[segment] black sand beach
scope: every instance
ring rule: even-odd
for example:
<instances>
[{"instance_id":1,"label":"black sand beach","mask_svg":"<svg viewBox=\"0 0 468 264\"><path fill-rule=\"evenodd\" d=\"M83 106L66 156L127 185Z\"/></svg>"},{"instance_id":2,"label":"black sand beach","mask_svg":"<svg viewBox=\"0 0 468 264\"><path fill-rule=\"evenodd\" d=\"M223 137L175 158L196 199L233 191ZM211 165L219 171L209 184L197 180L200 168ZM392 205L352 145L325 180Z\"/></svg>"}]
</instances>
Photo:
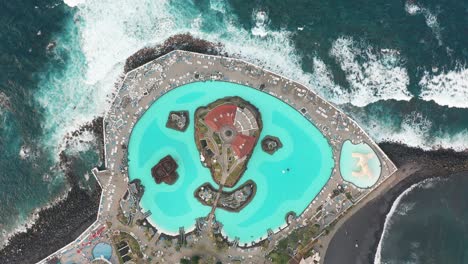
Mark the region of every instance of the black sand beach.
<instances>
[{"instance_id":1,"label":"black sand beach","mask_svg":"<svg viewBox=\"0 0 468 264\"><path fill-rule=\"evenodd\" d=\"M447 150L431 151L423 151L419 149L407 147L399 144L389 143L383 143L379 145L383 149L399 168L403 168L414 165L420 168L419 170L406 176L403 180L399 182L388 191L374 199L359 210L340 226L331 240L326 253L324 261L325 264L341 264L345 263L366 264L373 263L376 249L378 245L383 228L386 216L396 198L404 191L412 185L425 179L436 177L447 177L457 174L457 176L468 176L468 153L459 153ZM399 173L408 174L407 172L401 171Z\"/></svg>"}]
</instances>

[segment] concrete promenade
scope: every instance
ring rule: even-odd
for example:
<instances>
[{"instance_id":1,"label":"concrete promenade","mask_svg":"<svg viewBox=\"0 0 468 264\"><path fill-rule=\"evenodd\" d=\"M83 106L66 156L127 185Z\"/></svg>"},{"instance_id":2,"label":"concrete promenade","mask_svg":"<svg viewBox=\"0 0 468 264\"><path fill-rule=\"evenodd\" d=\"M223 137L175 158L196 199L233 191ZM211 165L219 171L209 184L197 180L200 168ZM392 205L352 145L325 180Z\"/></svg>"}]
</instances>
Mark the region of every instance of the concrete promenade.
<instances>
[{"instance_id":1,"label":"concrete promenade","mask_svg":"<svg viewBox=\"0 0 468 264\"><path fill-rule=\"evenodd\" d=\"M104 118L105 171L93 171L103 189L98 217L97 221L77 240L49 257L58 256L62 257L69 252L76 249L91 232L104 225L109 226L109 234L113 230L122 230L132 233L140 243L145 256L152 255L156 248L158 252L164 249L155 246L154 240L146 236L143 231L121 224L116 218L119 207L119 202L128 188L128 178L127 149L131 132L136 123L154 101L168 92L182 85L194 82L215 80L242 84L262 91L278 98L296 109L319 129L332 147L335 166L327 183L316 197L310 197L311 203L295 220L270 234L270 246L266 250L259 247L246 248L253 245L239 245L245 248L231 247L221 257L240 255L253 263L264 263L266 254L274 248L276 242L290 234L295 228L319 221L324 228L349 208L370 193L392 175L397 169L381 149L352 119L304 85L298 83L241 60L223 57L206 55L182 51L174 51L127 73L111 107ZM342 179L339 168L341 146L346 140L350 140L355 144L365 142L372 148L381 162L382 168L378 182L369 189L360 189ZM341 196L333 198L333 191L340 185L353 196L352 201ZM168 262L176 260L178 256L175 252L172 260L170 256L159 257ZM70 255L65 260L74 260L79 259ZM184 248L178 253L182 254L188 250ZM267 238L267 229L263 238Z\"/></svg>"}]
</instances>

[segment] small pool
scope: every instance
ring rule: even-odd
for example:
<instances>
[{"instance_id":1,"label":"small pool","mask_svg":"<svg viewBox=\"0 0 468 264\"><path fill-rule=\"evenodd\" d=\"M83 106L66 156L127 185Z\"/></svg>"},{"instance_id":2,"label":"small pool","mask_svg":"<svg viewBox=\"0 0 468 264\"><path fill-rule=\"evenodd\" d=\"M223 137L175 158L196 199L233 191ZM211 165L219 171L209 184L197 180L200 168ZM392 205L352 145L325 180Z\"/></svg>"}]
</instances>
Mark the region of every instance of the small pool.
<instances>
[{"instance_id":1,"label":"small pool","mask_svg":"<svg viewBox=\"0 0 468 264\"><path fill-rule=\"evenodd\" d=\"M378 157L372 148L367 143L354 144L348 140L343 143L340 158L340 171L344 180L350 182L360 188L368 188L373 186L379 179L381 172L381 163Z\"/></svg>"},{"instance_id":2,"label":"small pool","mask_svg":"<svg viewBox=\"0 0 468 264\"><path fill-rule=\"evenodd\" d=\"M110 260L110 259L112 255L112 248L109 244L102 242L100 243L99 243L93 248L92 253L94 259L98 258L102 258L102 257L108 260Z\"/></svg>"}]
</instances>

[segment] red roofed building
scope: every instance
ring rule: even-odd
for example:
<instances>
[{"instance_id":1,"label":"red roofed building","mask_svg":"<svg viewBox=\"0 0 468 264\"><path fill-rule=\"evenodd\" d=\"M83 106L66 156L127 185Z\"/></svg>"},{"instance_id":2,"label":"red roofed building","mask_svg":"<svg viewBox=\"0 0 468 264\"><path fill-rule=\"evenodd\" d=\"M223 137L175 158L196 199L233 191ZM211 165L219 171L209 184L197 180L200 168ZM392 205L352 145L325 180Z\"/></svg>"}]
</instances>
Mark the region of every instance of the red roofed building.
<instances>
[{"instance_id":1,"label":"red roofed building","mask_svg":"<svg viewBox=\"0 0 468 264\"><path fill-rule=\"evenodd\" d=\"M224 127L229 127L236 131L236 128L234 124L236 120L237 106L233 104L226 104L215 107L207 113L204 120L205 124L211 128L214 132L221 133L221 129ZM230 142L231 147L235 154L238 158L242 158L247 155L251 152L256 142L256 138L255 137L242 134L239 130L238 132L233 134L234 138Z\"/></svg>"},{"instance_id":2,"label":"red roofed building","mask_svg":"<svg viewBox=\"0 0 468 264\"><path fill-rule=\"evenodd\" d=\"M251 152L253 148L256 141L256 138L254 137L241 134L237 134L232 143L231 142L231 147L235 153L238 158L241 158L245 156Z\"/></svg>"},{"instance_id":3,"label":"red roofed building","mask_svg":"<svg viewBox=\"0 0 468 264\"><path fill-rule=\"evenodd\" d=\"M205 117L205 122L211 129L215 131L219 131L221 127L226 126L224 125L229 125L233 126L237 109L236 105L229 104L225 104L216 107L209 112Z\"/></svg>"}]
</instances>

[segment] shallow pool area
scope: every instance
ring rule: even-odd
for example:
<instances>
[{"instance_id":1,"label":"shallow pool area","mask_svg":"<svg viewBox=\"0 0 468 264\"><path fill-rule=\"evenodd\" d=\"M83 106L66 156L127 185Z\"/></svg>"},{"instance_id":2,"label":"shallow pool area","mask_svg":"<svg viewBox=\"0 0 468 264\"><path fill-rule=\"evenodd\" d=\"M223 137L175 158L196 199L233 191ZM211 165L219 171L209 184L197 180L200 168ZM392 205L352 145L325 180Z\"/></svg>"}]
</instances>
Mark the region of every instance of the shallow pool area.
<instances>
[{"instance_id":1,"label":"shallow pool area","mask_svg":"<svg viewBox=\"0 0 468 264\"><path fill-rule=\"evenodd\" d=\"M207 216L212 208L199 203L194 196L194 191L206 181L217 187L212 179L209 170L200 163L200 155L195 145L193 119L195 110L218 99L229 96L239 96L256 106L260 110L263 127L260 140L268 134L280 138L283 145L273 156L262 151L260 144L256 146L242 178L232 189L225 188L226 192L236 188L248 180L253 180L257 185L257 192L251 203L237 213L225 211L219 208L215 211L216 219L223 224L223 233L231 239L238 237L240 243L247 243L266 237L268 228L274 231L286 224L285 217L289 211L300 215L327 182L331 175L334 164L331 147L326 139L317 128L293 108L282 101L270 95L249 87L233 83L216 81L206 81L187 84L172 90L155 101L135 125L131 133L128 150L130 180L140 179L145 188L145 192L140 203L145 210L151 210L150 220L159 230L167 234L177 234L181 226L187 232L194 227L196 218ZM174 185L156 184L151 175L151 168L165 155L171 155L179 165L178 170L179 178ZM186 132L179 132L165 127L169 111L189 110L190 123Z\"/></svg>"},{"instance_id":2,"label":"shallow pool area","mask_svg":"<svg viewBox=\"0 0 468 264\"><path fill-rule=\"evenodd\" d=\"M95 259L100 258L104 258L108 260L110 260L110 259L112 255L112 248L109 244L102 242L94 246L93 251L92 249L93 258Z\"/></svg>"},{"instance_id":3,"label":"shallow pool area","mask_svg":"<svg viewBox=\"0 0 468 264\"><path fill-rule=\"evenodd\" d=\"M381 173L381 163L378 157L370 146L365 143L354 144L348 140L343 143L340 156L340 171L344 180L350 182L360 188L371 188L378 180Z\"/></svg>"}]
</instances>

